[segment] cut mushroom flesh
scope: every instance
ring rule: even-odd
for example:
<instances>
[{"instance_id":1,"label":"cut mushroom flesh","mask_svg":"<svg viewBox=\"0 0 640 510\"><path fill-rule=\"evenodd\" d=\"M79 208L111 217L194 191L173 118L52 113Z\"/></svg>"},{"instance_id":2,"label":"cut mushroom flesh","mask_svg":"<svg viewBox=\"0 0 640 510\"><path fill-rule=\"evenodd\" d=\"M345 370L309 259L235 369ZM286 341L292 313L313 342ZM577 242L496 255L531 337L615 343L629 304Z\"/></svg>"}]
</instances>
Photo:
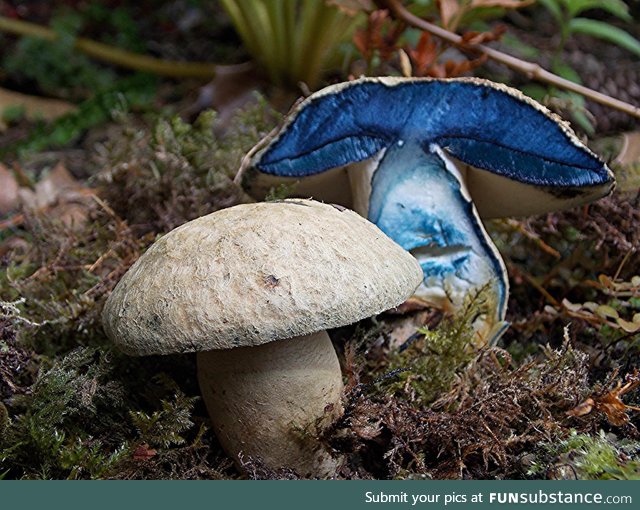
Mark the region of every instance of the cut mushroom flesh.
<instances>
[{"instance_id":1,"label":"cut mushroom flesh","mask_svg":"<svg viewBox=\"0 0 640 510\"><path fill-rule=\"evenodd\" d=\"M483 226L460 173L439 146L433 145L425 149L416 141L399 140L366 164L361 163L350 169L353 199L358 210L401 246L415 256L423 269L424 279L415 296L431 304L444 308L461 309L468 296L477 298L476 308L478 312L473 324L478 345L490 340L495 341L506 328L505 316L508 291L508 281L501 257Z\"/></svg>"}]
</instances>

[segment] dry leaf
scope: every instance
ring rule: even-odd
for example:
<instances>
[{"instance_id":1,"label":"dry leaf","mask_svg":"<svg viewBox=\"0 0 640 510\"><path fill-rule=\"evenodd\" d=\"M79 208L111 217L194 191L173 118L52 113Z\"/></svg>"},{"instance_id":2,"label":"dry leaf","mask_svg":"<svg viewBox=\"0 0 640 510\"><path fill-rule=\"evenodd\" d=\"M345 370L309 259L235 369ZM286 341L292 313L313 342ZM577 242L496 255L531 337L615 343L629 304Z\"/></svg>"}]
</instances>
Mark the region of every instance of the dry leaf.
<instances>
[{"instance_id":1,"label":"dry leaf","mask_svg":"<svg viewBox=\"0 0 640 510\"><path fill-rule=\"evenodd\" d=\"M88 188L84 188L68 171L62 163L58 163L49 173L46 177L37 183L34 190L24 187L18 190L21 203L25 208L38 211L47 210L47 214L57 218L70 227L79 226L85 222L87 213L86 209L91 192Z\"/></svg>"},{"instance_id":2,"label":"dry leaf","mask_svg":"<svg viewBox=\"0 0 640 510\"><path fill-rule=\"evenodd\" d=\"M368 62L374 57L374 52L378 52L381 61L388 62L399 49L398 40L406 28L405 24L401 22L388 23L390 20L388 11L384 10L376 10L369 14L366 28L360 29L355 32L353 39L354 45Z\"/></svg>"},{"instance_id":3,"label":"dry leaf","mask_svg":"<svg viewBox=\"0 0 640 510\"><path fill-rule=\"evenodd\" d=\"M75 105L62 100L45 98L28 95L0 88L0 112L9 107L20 107L24 108L27 118L31 120L43 119L47 121L54 120L59 117L77 109Z\"/></svg>"},{"instance_id":4,"label":"dry leaf","mask_svg":"<svg viewBox=\"0 0 640 510\"><path fill-rule=\"evenodd\" d=\"M158 453L155 449L151 449L148 444L144 443L136 448L132 456L134 460L140 461L144 461L154 456Z\"/></svg>"},{"instance_id":5,"label":"dry leaf","mask_svg":"<svg viewBox=\"0 0 640 510\"><path fill-rule=\"evenodd\" d=\"M640 386L640 372L636 368L632 374L627 375L625 384L619 381L614 388L601 395L592 396L565 414L576 417L586 415L595 410L603 413L611 424L615 426L622 426L629 422L628 411L640 411L639 407L627 405L622 402L622 396Z\"/></svg>"},{"instance_id":6,"label":"dry leaf","mask_svg":"<svg viewBox=\"0 0 640 510\"><path fill-rule=\"evenodd\" d=\"M474 45L477 44L483 44L499 40L505 34L507 30L506 26L501 24L494 27L491 31L483 32L477 32L473 31L467 32L462 35L462 41L466 44Z\"/></svg>"},{"instance_id":7,"label":"dry leaf","mask_svg":"<svg viewBox=\"0 0 640 510\"><path fill-rule=\"evenodd\" d=\"M593 398L589 398L571 410L566 413L567 415L577 417L583 416L589 414L593 410L594 402Z\"/></svg>"},{"instance_id":8,"label":"dry leaf","mask_svg":"<svg viewBox=\"0 0 640 510\"><path fill-rule=\"evenodd\" d=\"M15 177L1 162L0 165L0 216L5 214L15 209L18 204L18 191L19 187Z\"/></svg>"},{"instance_id":9,"label":"dry leaf","mask_svg":"<svg viewBox=\"0 0 640 510\"><path fill-rule=\"evenodd\" d=\"M438 55L438 46L429 33L423 31L415 49L409 48L407 52L412 61L414 76L420 76L418 77L428 76L429 72L436 60Z\"/></svg>"},{"instance_id":10,"label":"dry leaf","mask_svg":"<svg viewBox=\"0 0 640 510\"><path fill-rule=\"evenodd\" d=\"M367 60L371 59L375 50L380 48L383 44L382 30L385 22L388 17L388 12L384 10L376 10L370 14L368 18L367 27L356 31L353 37L354 44L358 50Z\"/></svg>"}]
</instances>

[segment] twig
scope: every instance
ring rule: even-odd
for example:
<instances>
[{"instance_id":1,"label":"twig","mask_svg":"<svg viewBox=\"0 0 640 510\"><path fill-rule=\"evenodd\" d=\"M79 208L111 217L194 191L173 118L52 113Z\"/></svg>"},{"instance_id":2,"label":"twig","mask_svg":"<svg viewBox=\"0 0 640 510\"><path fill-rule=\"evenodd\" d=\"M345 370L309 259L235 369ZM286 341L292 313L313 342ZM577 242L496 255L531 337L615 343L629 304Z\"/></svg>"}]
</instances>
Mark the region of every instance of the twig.
<instances>
[{"instance_id":1,"label":"twig","mask_svg":"<svg viewBox=\"0 0 640 510\"><path fill-rule=\"evenodd\" d=\"M414 27L427 32L455 45L467 49L471 49L487 55L491 59L526 75L531 79L547 83L563 89L578 93L594 101L626 113L640 119L640 107L635 106L558 76L544 69L537 64L522 60L482 44L470 44L465 42L461 36L421 19L405 9L399 0L375 0L378 7L389 10L394 17Z\"/></svg>"},{"instance_id":2,"label":"twig","mask_svg":"<svg viewBox=\"0 0 640 510\"><path fill-rule=\"evenodd\" d=\"M522 235L535 243L541 250L554 257L560 260L561 254L557 250L550 246L541 239L539 235L527 229L523 224L523 223L514 219L508 219L504 222L507 226L518 232Z\"/></svg>"},{"instance_id":3,"label":"twig","mask_svg":"<svg viewBox=\"0 0 640 510\"><path fill-rule=\"evenodd\" d=\"M550 303L557 308L561 307L561 303L558 302L534 277L523 270L516 267L515 264L510 264L510 272L514 272L525 280L535 289Z\"/></svg>"},{"instance_id":4,"label":"twig","mask_svg":"<svg viewBox=\"0 0 640 510\"><path fill-rule=\"evenodd\" d=\"M201 62L192 62L170 61L130 52L82 37L76 37L74 43L74 48L92 57L105 62L134 70L152 73L159 75L177 78L202 78L209 79L215 76L218 70L225 68L229 69L236 68L240 69L248 65L246 63L234 65L222 66L211 63ZM30 22L0 16L0 31L22 36L29 36L52 41L59 39L59 35L52 29Z\"/></svg>"}]
</instances>

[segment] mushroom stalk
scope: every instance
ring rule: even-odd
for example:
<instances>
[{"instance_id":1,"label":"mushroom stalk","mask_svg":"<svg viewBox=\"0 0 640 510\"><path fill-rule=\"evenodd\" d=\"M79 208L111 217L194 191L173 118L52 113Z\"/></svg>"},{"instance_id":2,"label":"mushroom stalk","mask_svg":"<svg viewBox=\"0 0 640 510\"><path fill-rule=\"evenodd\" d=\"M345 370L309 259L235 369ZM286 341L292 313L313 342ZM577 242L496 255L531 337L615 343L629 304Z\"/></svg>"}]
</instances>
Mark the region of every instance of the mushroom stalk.
<instances>
[{"instance_id":1,"label":"mushroom stalk","mask_svg":"<svg viewBox=\"0 0 640 510\"><path fill-rule=\"evenodd\" d=\"M461 309L467 295L478 295L481 299L479 316L475 318L474 325L478 344L495 343L506 327L505 316L508 287L505 268L498 251L484 228L459 170L438 145L423 148L418 142L399 140L396 144L381 152L372 159L352 165L348 169L355 210L365 216L402 247L414 255L423 269L424 281L414 294L428 303L445 308Z\"/></svg>"},{"instance_id":2,"label":"mushroom stalk","mask_svg":"<svg viewBox=\"0 0 640 510\"><path fill-rule=\"evenodd\" d=\"M268 343L259 346L199 352L197 356L199 385L217 437L225 450L233 457L239 468L243 469L243 459L258 458L271 469L290 468L302 476L324 478L334 476L340 460L332 456L319 439L319 433L343 413L340 399L343 386L338 358L326 331Z\"/></svg>"}]
</instances>

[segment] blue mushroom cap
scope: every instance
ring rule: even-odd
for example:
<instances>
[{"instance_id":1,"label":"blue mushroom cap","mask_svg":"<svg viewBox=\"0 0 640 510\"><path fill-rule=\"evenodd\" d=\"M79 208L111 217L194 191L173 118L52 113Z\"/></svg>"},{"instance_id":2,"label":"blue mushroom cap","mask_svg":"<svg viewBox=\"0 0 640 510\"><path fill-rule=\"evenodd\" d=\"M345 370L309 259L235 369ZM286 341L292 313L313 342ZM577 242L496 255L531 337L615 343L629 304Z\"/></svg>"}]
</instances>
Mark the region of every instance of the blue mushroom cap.
<instances>
[{"instance_id":1,"label":"blue mushroom cap","mask_svg":"<svg viewBox=\"0 0 640 510\"><path fill-rule=\"evenodd\" d=\"M614 178L608 167L580 141L566 124L545 108L514 89L484 80L469 78L447 80L388 78L366 78L327 88L309 97L297 107L277 134L255 154L250 164L258 172L282 177L303 178L370 158L399 141L419 142L426 150L435 143L456 159L480 171L469 188L475 201L474 187L478 187L477 195L487 202L487 188L502 184L508 189L515 184L528 188L512 194L511 202L506 198L504 214L498 214L495 203L487 208L493 216L519 214L522 193L530 193L532 187L543 191L545 199L536 198L537 205L525 208L521 213L543 212L590 201L605 195L613 188ZM477 204L484 217L482 204Z\"/></svg>"}]
</instances>

